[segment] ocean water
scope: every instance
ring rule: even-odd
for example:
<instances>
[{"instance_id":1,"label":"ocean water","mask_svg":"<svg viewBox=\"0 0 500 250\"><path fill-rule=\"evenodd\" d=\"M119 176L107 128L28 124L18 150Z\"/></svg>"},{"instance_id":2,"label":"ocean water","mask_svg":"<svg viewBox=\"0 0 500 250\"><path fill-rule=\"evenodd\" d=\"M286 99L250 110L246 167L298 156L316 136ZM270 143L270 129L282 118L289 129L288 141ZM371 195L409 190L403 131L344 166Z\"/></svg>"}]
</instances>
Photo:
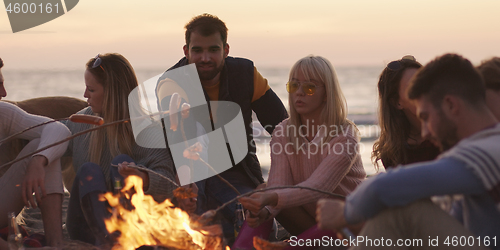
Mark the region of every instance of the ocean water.
<instances>
[{"instance_id":1,"label":"ocean water","mask_svg":"<svg viewBox=\"0 0 500 250\"><path fill-rule=\"evenodd\" d=\"M348 117L356 123L361 133L360 151L365 169L368 174L372 174L376 172L370 158L373 143L379 134L379 128L377 124L377 108L378 104L376 84L383 67L339 67L335 69L348 105ZM13 70L4 67L2 70L8 95L4 100L19 101L32 98L48 96L68 96L83 99L83 94L85 87L83 75L85 69L77 70ZM288 80L289 68L258 68L259 72L267 79L271 87L281 99L286 107L288 107L288 94L284 86ZM270 163L269 137L265 135L261 127L256 126L255 132L258 157L263 167L263 171L266 178ZM163 72L163 69L135 69L139 82L143 82Z\"/></svg>"}]
</instances>

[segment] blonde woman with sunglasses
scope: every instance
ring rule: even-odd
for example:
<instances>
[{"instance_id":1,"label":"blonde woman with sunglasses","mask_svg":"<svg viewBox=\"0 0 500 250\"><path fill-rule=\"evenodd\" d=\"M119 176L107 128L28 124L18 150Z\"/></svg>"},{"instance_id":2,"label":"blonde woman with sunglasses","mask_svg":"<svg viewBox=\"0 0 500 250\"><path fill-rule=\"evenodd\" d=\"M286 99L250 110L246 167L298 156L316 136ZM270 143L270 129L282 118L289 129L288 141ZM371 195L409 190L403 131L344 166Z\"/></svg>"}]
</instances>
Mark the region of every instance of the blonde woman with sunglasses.
<instances>
[{"instance_id":1,"label":"blonde woman with sunglasses","mask_svg":"<svg viewBox=\"0 0 500 250\"><path fill-rule=\"evenodd\" d=\"M340 88L334 68L326 58L311 55L303 58L296 62L290 71L289 80L286 86L289 93L289 108L290 118L285 120L277 126L273 133L271 144L271 167L267 187L293 185L309 187L343 195L349 194L366 177L359 152L359 137L357 128L351 121L347 120L347 110L345 98ZM281 189L260 193L256 193L248 197L239 199L245 209L249 210L247 222L251 227L255 227L274 217L284 226L287 231L296 236L307 230L302 236L310 238L328 232L319 232L315 225L316 202L321 198L325 198L325 194L303 189Z\"/></svg>"}]
</instances>

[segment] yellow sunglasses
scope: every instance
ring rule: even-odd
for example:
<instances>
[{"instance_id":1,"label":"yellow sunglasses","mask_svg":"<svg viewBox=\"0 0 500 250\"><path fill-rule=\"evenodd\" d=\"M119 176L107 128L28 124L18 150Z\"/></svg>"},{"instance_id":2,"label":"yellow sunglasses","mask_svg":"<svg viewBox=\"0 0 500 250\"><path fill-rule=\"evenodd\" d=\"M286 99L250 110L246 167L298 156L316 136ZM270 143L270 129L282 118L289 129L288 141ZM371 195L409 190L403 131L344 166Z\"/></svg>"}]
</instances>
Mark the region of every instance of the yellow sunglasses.
<instances>
[{"instance_id":1,"label":"yellow sunglasses","mask_svg":"<svg viewBox=\"0 0 500 250\"><path fill-rule=\"evenodd\" d=\"M288 93L293 93L297 91L300 86L302 87L302 91L307 95L312 95L315 93L316 89L316 88L323 87L324 87L324 85L320 85L318 86L311 82L305 82L291 81L286 84L286 88Z\"/></svg>"}]
</instances>

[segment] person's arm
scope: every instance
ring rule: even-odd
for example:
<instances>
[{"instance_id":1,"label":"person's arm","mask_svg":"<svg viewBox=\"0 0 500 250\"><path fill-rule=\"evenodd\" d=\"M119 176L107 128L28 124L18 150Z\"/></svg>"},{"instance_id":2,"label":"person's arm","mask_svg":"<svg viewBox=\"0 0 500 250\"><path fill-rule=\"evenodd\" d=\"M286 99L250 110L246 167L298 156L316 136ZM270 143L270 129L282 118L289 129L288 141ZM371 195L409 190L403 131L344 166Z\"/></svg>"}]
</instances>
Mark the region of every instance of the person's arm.
<instances>
[{"instance_id":1,"label":"person's arm","mask_svg":"<svg viewBox=\"0 0 500 250\"><path fill-rule=\"evenodd\" d=\"M329 148L324 148L321 150L329 150L330 152L328 156L324 158L308 179L295 185L313 188L333 193L354 165L356 166L362 167L360 162L357 166L356 161L360 161L358 152L359 150L355 136L349 135L345 136L341 135L329 142ZM279 197L277 205L275 208L280 209L298 206L317 201L326 195L314 191L302 189L281 189L276 191ZM304 161L302 167L306 168L308 161ZM360 180L348 180L355 182L360 182ZM311 157L317 157L320 155L312 155ZM338 150L341 146L343 150ZM357 183L352 184L356 185Z\"/></svg>"},{"instance_id":2,"label":"person's arm","mask_svg":"<svg viewBox=\"0 0 500 250\"><path fill-rule=\"evenodd\" d=\"M68 143L66 142L47 149L33 155L29 161L27 166L26 171L21 187L23 200L26 206L31 206L35 208L41 203L42 198L46 196L45 187L45 167L63 155L66 149ZM10 104L6 104L2 102L0 108L1 118L8 122L2 125L6 131L6 135L15 134L29 127L43 123L52 120L46 117L29 114L16 106ZM57 142L65 138L71 134L67 128L62 124L58 122L53 122L21 133L16 138L29 140L40 139L37 150ZM35 193L37 203L34 202L33 193Z\"/></svg>"},{"instance_id":3,"label":"person's arm","mask_svg":"<svg viewBox=\"0 0 500 250\"><path fill-rule=\"evenodd\" d=\"M17 133L29 127L43 123L52 120L49 118L30 114L12 104L2 102L0 107L2 118L8 121L8 124L4 126L7 128L6 134L9 135ZM17 138L29 140L40 138L40 142L37 149L40 149L54 143L64 139L72 133L62 124L58 122L53 122L27 131L15 137ZM67 147L67 142L50 148L36 154L43 156L48 160L47 164L51 163L56 159L60 158L64 153Z\"/></svg>"},{"instance_id":4,"label":"person's arm","mask_svg":"<svg viewBox=\"0 0 500 250\"><path fill-rule=\"evenodd\" d=\"M365 181L352 193L347 198L344 212L346 221L350 224L355 224L373 217L386 208L406 205L414 201L436 195L467 194L478 194L485 191L484 187L479 179L465 163L456 159L450 158L444 158L435 161L419 163L397 168L370 178Z\"/></svg>"},{"instance_id":5,"label":"person's arm","mask_svg":"<svg viewBox=\"0 0 500 250\"><path fill-rule=\"evenodd\" d=\"M285 135L288 122L284 122L276 128L276 130L272 137L270 142L271 156L271 163L268 180L267 187L287 185L293 185L293 179L290 167L290 163L286 151L290 151L291 147L289 144Z\"/></svg>"},{"instance_id":6,"label":"person's arm","mask_svg":"<svg viewBox=\"0 0 500 250\"><path fill-rule=\"evenodd\" d=\"M148 157L148 161L144 163L144 166L174 181L175 183L176 177L174 170L174 165L169 152L168 148L164 149L149 149L150 153ZM145 192L147 194L154 196L156 200L163 200L166 198L173 198L173 190L178 187L155 174L147 172L147 176L149 185Z\"/></svg>"},{"instance_id":7,"label":"person's arm","mask_svg":"<svg viewBox=\"0 0 500 250\"><path fill-rule=\"evenodd\" d=\"M268 180L267 187L280 186L285 186L294 185L290 162L285 150L289 150L293 147L289 145L289 144L285 135L286 126L287 122L280 126L276 127L276 130L272 138L270 143L271 153L271 165ZM269 196L265 198L268 200L265 205L269 205L268 209L266 209L266 212L269 212L271 216L276 216L280 212L281 208L276 208L279 198L277 190L266 192Z\"/></svg>"},{"instance_id":8,"label":"person's arm","mask_svg":"<svg viewBox=\"0 0 500 250\"><path fill-rule=\"evenodd\" d=\"M269 134L272 134L275 126L288 117L288 114L282 102L276 94L270 87L266 79L259 73L254 66L254 92L251 105L252 109L256 114L259 121Z\"/></svg>"},{"instance_id":9,"label":"person's arm","mask_svg":"<svg viewBox=\"0 0 500 250\"><path fill-rule=\"evenodd\" d=\"M290 168L290 164L287 155L283 151L287 144L287 139L284 135L284 126L286 126L286 122L284 122L277 126L270 143L271 153L271 164L267 186L267 187L278 186L293 185L293 177ZM276 216L280 210L272 208L272 206L276 205L278 199L277 194L273 191L269 191L265 192L261 192L255 193L248 197L244 197L239 200L245 208L249 210L254 216L258 214L265 213L261 218L266 218L270 216ZM266 206L271 206L266 209L262 209Z\"/></svg>"}]
</instances>

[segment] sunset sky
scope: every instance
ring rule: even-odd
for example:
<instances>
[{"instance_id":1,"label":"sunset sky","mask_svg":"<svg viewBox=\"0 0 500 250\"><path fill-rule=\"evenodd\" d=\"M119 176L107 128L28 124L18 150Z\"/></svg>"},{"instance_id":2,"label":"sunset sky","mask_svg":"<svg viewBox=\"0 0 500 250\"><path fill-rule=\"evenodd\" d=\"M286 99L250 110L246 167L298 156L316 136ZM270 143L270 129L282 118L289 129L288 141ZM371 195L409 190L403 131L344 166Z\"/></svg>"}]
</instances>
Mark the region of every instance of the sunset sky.
<instances>
[{"instance_id":1,"label":"sunset sky","mask_svg":"<svg viewBox=\"0 0 500 250\"><path fill-rule=\"evenodd\" d=\"M322 55L331 60L334 66L357 65L381 65L410 53L424 63L441 54L448 52L460 53L475 63L492 56L500 56L500 0L430 0L416 1L394 0L304 0L226 1L186 0L182 1L152 0L81 0L75 8L59 18L34 28L13 34L4 8L0 13L0 56L11 69L81 69L87 60L98 53L115 52L123 54L137 68L168 68L181 57L184 43L184 25L194 16L205 12L216 15L226 22L229 32L230 55L253 59L257 67L289 67L298 59L309 54Z\"/></svg>"}]
</instances>

